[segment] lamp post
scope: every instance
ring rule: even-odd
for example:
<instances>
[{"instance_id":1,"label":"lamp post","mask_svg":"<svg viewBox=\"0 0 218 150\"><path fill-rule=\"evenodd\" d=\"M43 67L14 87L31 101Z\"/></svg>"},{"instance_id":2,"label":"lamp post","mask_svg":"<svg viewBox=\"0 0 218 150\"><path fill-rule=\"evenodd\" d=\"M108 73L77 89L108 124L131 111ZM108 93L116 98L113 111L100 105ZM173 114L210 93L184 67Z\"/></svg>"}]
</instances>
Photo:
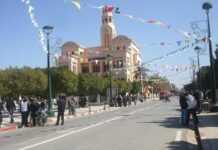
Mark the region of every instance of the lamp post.
<instances>
[{"instance_id":1,"label":"lamp post","mask_svg":"<svg viewBox=\"0 0 218 150\"><path fill-rule=\"evenodd\" d=\"M211 85L212 99L212 103L215 104L216 102L216 85L215 72L214 61L212 49L211 33L210 24L209 11L212 7L212 4L209 2L204 2L202 6L202 9L204 9L206 13L207 20L208 36L208 42L209 50L210 60L211 76L211 83L212 87Z\"/></svg>"},{"instance_id":2,"label":"lamp post","mask_svg":"<svg viewBox=\"0 0 218 150\"><path fill-rule=\"evenodd\" d=\"M109 87L110 93L109 91L110 95L109 106L112 102L112 65L111 61L112 55L110 54L107 55L108 60L109 72Z\"/></svg>"},{"instance_id":3,"label":"lamp post","mask_svg":"<svg viewBox=\"0 0 218 150\"><path fill-rule=\"evenodd\" d=\"M200 67L200 53L202 49L202 48L198 46L197 45L194 49L197 55L197 59L198 73L198 77L197 75L198 79L198 89L201 90L201 80Z\"/></svg>"},{"instance_id":4,"label":"lamp post","mask_svg":"<svg viewBox=\"0 0 218 150\"><path fill-rule=\"evenodd\" d=\"M46 36L47 46L47 68L48 84L48 115L53 116L54 114L52 110L52 88L51 77L50 62L50 34L52 33L53 29L53 27L51 26L47 26L49 25L43 27L43 31Z\"/></svg>"}]
</instances>

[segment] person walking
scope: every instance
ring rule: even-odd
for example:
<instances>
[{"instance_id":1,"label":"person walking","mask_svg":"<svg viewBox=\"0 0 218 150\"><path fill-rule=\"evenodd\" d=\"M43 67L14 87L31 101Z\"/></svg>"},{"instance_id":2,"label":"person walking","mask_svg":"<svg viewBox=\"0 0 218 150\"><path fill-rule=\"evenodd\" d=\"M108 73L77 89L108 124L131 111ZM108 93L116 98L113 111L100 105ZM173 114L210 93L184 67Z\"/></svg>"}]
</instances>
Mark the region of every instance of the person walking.
<instances>
[{"instance_id":1,"label":"person walking","mask_svg":"<svg viewBox=\"0 0 218 150\"><path fill-rule=\"evenodd\" d=\"M128 106L131 106L132 99L130 94L127 95L127 100Z\"/></svg>"},{"instance_id":2,"label":"person walking","mask_svg":"<svg viewBox=\"0 0 218 150\"><path fill-rule=\"evenodd\" d=\"M118 107L122 107L122 97L120 93L117 98L117 101Z\"/></svg>"},{"instance_id":3,"label":"person walking","mask_svg":"<svg viewBox=\"0 0 218 150\"><path fill-rule=\"evenodd\" d=\"M75 100L73 96L72 98L67 101L68 103L69 115L75 115Z\"/></svg>"},{"instance_id":4,"label":"person walking","mask_svg":"<svg viewBox=\"0 0 218 150\"><path fill-rule=\"evenodd\" d=\"M187 124L188 125L189 125L190 117L191 115L192 117L192 118L194 122L194 123L198 124L198 119L196 114L197 102L195 98L194 97L190 91L186 96L187 100L188 108L187 106L188 111Z\"/></svg>"},{"instance_id":5,"label":"person walking","mask_svg":"<svg viewBox=\"0 0 218 150\"><path fill-rule=\"evenodd\" d=\"M181 124L185 126L187 125L188 110L187 109L188 106L187 101L185 94L186 93L181 93L179 97L179 101L181 109Z\"/></svg>"},{"instance_id":6,"label":"person walking","mask_svg":"<svg viewBox=\"0 0 218 150\"><path fill-rule=\"evenodd\" d=\"M27 98L23 98L20 103L20 107L21 117L21 127L26 126L24 127L28 127L28 110L29 112L28 108L29 108L28 104L29 106Z\"/></svg>"},{"instance_id":7,"label":"person walking","mask_svg":"<svg viewBox=\"0 0 218 150\"><path fill-rule=\"evenodd\" d=\"M13 116L15 109L16 111L16 106L13 99L11 98L9 98L6 102L6 108L10 118L10 123L14 123L14 116Z\"/></svg>"},{"instance_id":8,"label":"person walking","mask_svg":"<svg viewBox=\"0 0 218 150\"><path fill-rule=\"evenodd\" d=\"M60 95L62 96L59 96L59 98L57 102L58 110L57 120L56 125L59 125L60 117L61 119L61 125L64 125L64 115L66 103L66 97L64 95Z\"/></svg>"},{"instance_id":9,"label":"person walking","mask_svg":"<svg viewBox=\"0 0 218 150\"><path fill-rule=\"evenodd\" d=\"M123 106L126 107L127 107L127 99L128 93L126 93L123 98Z\"/></svg>"},{"instance_id":10,"label":"person walking","mask_svg":"<svg viewBox=\"0 0 218 150\"><path fill-rule=\"evenodd\" d=\"M137 103L137 96L136 95L132 95L132 99L134 103L135 106Z\"/></svg>"}]
</instances>

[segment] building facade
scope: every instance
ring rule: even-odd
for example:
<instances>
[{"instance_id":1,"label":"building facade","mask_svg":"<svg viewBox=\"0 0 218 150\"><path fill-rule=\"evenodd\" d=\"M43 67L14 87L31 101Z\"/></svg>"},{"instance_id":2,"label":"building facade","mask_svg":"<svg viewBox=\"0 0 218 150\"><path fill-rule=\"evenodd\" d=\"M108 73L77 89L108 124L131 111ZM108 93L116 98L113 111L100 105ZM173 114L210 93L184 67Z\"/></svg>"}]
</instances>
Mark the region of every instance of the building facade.
<instances>
[{"instance_id":1,"label":"building facade","mask_svg":"<svg viewBox=\"0 0 218 150\"><path fill-rule=\"evenodd\" d=\"M70 41L63 44L62 48L61 55L58 62L59 66L68 66L69 69L76 74L83 73L92 73L101 76L107 76L110 67L113 74L113 78L126 80L131 82L137 78L137 72L138 68L141 64L140 51L136 44L133 40L126 36L122 35L117 35L116 27L115 27L113 19L113 6L105 6L102 10L102 22L100 34L101 38L101 45L96 47L82 47L77 43Z\"/></svg>"}]
</instances>

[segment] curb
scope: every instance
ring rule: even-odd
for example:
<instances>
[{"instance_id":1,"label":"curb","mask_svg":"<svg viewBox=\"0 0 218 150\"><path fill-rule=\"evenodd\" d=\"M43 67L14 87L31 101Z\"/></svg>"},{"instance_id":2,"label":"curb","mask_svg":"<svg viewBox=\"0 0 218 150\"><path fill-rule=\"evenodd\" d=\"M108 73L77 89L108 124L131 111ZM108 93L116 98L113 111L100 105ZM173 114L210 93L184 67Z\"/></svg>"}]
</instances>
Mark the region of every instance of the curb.
<instances>
[{"instance_id":1,"label":"curb","mask_svg":"<svg viewBox=\"0 0 218 150\"><path fill-rule=\"evenodd\" d=\"M0 134L2 132L11 131L15 131L17 129L17 125L15 124L11 125L10 125L7 127L0 128Z\"/></svg>"},{"instance_id":2,"label":"curb","mask_svg":"<svg viewBox=\"0 0 218 150\"><path fill-rule=\"evenodd\" d=\"M77 116L70 116L66 115L65 117L66 121L69 120L73 119L80 118L88 116L92 116L96 114L98 114L104 112L109 112L114 111L120 109L118 108L110 108L105 110L101 109L96 110L89 112L85 112L78 114L75 115ZM51 125L55 124L56 120L56 117L52 117L54 118L48 118L46 126L47 125Z\"/></svg>"}]
</instances>

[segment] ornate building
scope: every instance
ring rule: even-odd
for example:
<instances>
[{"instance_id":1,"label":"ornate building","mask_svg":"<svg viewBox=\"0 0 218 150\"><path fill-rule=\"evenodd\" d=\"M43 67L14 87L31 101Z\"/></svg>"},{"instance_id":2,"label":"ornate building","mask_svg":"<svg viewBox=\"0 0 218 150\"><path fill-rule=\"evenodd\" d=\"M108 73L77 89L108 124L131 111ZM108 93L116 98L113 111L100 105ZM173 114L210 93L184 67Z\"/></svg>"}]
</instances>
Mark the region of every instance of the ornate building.
<instances>
[{"instance_id":1,"label":"ornate building","mask_svg":"<svg viewBox=\"0 0 218 150\"><path fill-rule=\"evenodd\" d=\"M133 81L136 77L137 70L141 63L140 53L139 49L134 41L126 36L122 35L117 35L116 28L113 21L113 6L105 6L102 11L102 15L101 38L101 45L96 47L89 47L85 48L74 42L69 41L64 44L63 43L61 55L58 62L59 66L68 66L69 69L76 74L83 73L94 73L101 76L106 76L108 72L110 65L112 68L113 78L122 79L129 81Z\"/></svg>"}]
</instances>

